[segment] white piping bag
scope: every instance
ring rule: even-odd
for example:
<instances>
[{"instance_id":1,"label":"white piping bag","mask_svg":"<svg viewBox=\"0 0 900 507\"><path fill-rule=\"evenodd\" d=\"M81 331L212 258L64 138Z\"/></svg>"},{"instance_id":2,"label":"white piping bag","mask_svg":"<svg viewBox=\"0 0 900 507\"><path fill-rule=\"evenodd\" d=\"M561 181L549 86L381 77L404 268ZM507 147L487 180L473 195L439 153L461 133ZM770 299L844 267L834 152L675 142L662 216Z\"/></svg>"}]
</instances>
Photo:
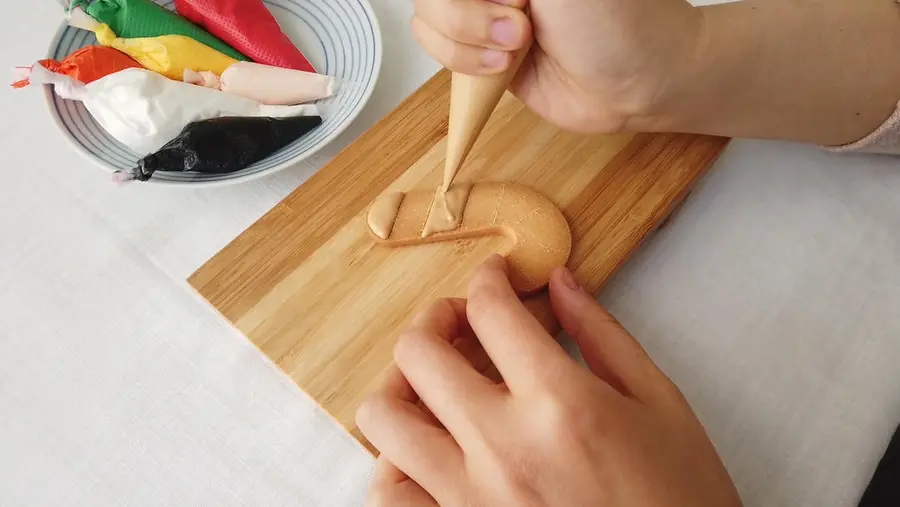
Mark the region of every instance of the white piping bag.
<instances>
[{"instance_id":1,"label":"white piping bag","mask_svg":"<svg viewBox=\"0 0 900 507\"><path fill-rule=\"evenodd\" d=\"M111 74L89 84L83 85L69 78L70 84L53 82L57 94L66 99L80 100L95 119L111 136L141 155L152 153L177 136L189 123L212 118L230 116L283 118L297 116L323 116L321 108L315 105L277 106L267 105L242 97L170 79L157 73L139 68L131 68Z\"/></svg>"}]
</instances>

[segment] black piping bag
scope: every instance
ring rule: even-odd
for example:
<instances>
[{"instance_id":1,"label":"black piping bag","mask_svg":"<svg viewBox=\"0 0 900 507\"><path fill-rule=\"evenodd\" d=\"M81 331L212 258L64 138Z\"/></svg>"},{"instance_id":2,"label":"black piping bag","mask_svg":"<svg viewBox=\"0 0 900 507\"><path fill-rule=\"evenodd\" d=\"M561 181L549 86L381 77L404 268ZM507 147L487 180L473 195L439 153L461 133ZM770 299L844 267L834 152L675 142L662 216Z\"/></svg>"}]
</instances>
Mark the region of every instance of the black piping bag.
<instances>
[{"instance_id":1,"label":"black piping bag","mask_svg":"<svg viewBox=\"0 0 900 507\"><path fill-rule=\"evenodd\" d=\"M177 136L155 152L140 159L136 168L116 171L113 178L118 181L147 181L157 172L192 172L222 174L241 170L265 158L306 134L322 123L322 118L318 116L299 116L282 118L258 117L220 117L190 123Z\"/></svg>"}]
</instances>

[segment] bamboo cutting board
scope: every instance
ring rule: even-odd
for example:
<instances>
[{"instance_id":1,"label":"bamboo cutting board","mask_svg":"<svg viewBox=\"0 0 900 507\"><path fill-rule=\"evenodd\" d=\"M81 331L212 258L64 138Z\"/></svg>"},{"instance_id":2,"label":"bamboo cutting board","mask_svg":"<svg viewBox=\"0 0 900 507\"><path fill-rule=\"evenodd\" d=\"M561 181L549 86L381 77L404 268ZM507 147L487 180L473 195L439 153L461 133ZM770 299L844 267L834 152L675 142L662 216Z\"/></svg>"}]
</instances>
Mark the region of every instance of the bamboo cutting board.
<instances>
[{"instance_id":1,"label":"bamboo cutting board","mask_svg":"<svg viewBox=\"0 0 900 507\"><path fill-rule=\"evenodd\" d=\"M399 248L376 246L367 232L365 213L370 202L387 190L435 189L441 182L449 100L449 73L443 70L193 274L188 282L365 446L369 446L354 424L355 409L391 360L393 342L414 312L439 297L464 296L469 275L487 256L501 247L503 238L486 238ZM567 133L545 123L507 93L487 125L455 181L498 181L526 183L558 204L570 225L574 241L568 266L589 291L596 291L675 207L728 143L726 138L686 135L621 134L591 137ZM527 304L550 330L557 331L545 292L531 297Z\"/></svg>"}]
</instances>

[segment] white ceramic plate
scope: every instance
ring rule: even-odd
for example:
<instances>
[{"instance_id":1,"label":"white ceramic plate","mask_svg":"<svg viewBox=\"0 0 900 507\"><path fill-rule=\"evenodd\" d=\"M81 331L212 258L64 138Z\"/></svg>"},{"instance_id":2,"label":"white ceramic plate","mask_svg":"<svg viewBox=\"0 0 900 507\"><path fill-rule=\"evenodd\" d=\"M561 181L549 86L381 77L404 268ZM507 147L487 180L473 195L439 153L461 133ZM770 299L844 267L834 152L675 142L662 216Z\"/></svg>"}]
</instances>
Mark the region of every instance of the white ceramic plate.
<instances>
[{"instance_id":1,"label":"white ceramic plate","mask_svg":"<svg viewBox=\"0 0 900 507\"><path fill-rule=\"evenodd\" d=\"M322 125L271 156L240 171L228 174L166 173L158 172L146 183L203 186L230 184L259 178L290 166L313 155L345 130L358 115L371 96L378 78L382 61L381 33L373 10L367 0L263 0L283 29L319 72L332 76L352 85L341 89L334 97L318 102L328 106L328 113ZM78 152L108 171L134 167L141 156L114 139L98 124L80 102L60 99L48 85L45 92L51 115L66 137ZM63 25L51 43L48 58L60 60L78 49L97 43L93 33ZM173 11L174 0L153 0Z\"/></svg>"}]
</instances>

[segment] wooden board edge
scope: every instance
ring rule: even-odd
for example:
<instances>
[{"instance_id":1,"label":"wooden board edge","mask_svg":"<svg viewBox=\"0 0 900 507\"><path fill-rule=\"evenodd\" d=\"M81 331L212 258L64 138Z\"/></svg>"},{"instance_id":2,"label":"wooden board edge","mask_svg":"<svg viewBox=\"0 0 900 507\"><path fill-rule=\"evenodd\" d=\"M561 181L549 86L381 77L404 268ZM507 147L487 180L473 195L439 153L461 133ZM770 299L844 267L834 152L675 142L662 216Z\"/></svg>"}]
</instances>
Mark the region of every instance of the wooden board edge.
<instances>
[{"instance_id":1,"label":"wooden board edge","mask_svg":"<svg viewBox=\"0 0 900 507\"><path fill-rule=\"evenodd\" d=\"M690 180L678 193L671 196L650 212L644 227L634 241L625 248L626 253L616 258L607 271L595 280L586 280L579 272L576 267L573 271L573 275L579 283L583 285L585 290L596 297L602 291L613 275L623 267L641 247L647 243L693 190L697 183L703 179L714 165L730 142L730 138L714 136L698 136L698 138L713 143L715 149L711 150ZM545 289L525 300L526 305L532 313L550 334L557 336L563 331L552 312L548 291Z\"/></svg>"}]
</instances>

